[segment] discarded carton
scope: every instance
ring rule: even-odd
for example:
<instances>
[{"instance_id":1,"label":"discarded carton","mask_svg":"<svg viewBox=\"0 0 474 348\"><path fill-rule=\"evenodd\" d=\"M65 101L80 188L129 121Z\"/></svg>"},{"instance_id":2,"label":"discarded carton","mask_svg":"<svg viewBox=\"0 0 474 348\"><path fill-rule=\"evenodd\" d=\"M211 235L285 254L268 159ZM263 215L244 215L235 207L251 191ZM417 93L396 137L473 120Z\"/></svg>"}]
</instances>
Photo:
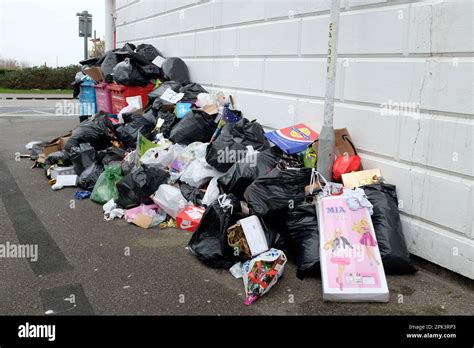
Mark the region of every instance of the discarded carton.
<instances>
[{"instance_id":1,"label":"discarded carton","mask_svg":"<svg viewBox=\"0 0 474 348\"><path fill-rule=\"evenodd\" d=\"M375 169L372 169L342 174L342 181L344 186L349 188L353 188L375 183L381 176L381 172L379 168Z\"/></svg>"},{"instance_id":2,"label":"discarded carton","mask_svg":"<svg viewBox=\"0 0 474 348\"><path fill-rule=\"evenodd\" d=\"M103 81L104 79L102 72L100 67L96 66L98 67L88 67L83 69L83 72L94 80L97 81Z\"/></svg>"},{"instance_id":3,"label":"discarded carton","mask_svg":"<svg viewBox=\"0 0 474 348\"><path fill-rule=\"evenodd\" d=\"M292 126L269 132L265 134L266 138L288 154L293 154L307 150L305 149L318 138L319 134L304 124L300 123Z\"/></svg>"},{"instance_id":4,"label":"discarded carton","mask_svg":"<svg viewBox=\"0 0 474 348\"><path fill-rule=\"evenodd\" d=\"M72 175L76 174L73 166L61 167L56 165L52 165L54 166L49 167L47 171L47 175L51 177L51 179L56 179L58 175Z\"/></svg>"},{"instance_id":5,"label":"discarded carton","mask_svg":"<svg viewBox=\"0 0 474 348\"><path fill-rule=\"evenodd\" d=\"M177 214L176 219L177 227L184 230L191 232L195 231L199 225L203 214L204 214L205 210L204 208L199 207L192 205L187 206Z\"/></svg>"},{"instance_id":6,"label":"discarded carton","mask_svg":"<svg viewBox=\"0 0 474 348\"><path fill-rule=\"evenodd\" d=\"M370 302L389 302L389 293L381 258L369 211L366 207L354 210L349 207L345 196L328 196L318 200L318 213L320 237L321 270L323 287L323 299L327 301Z\"/></svg>"},{"instance_id":7,"label":"discarded carton","mask_svg":"<svg viewBox=\"0 0 474 348\"><path fill-rule=\"evenodd\" d=\"M53 139L43 148L43 153L45 157L51 153L54 152L63 150L72 133L71 131L64 135Z\"/></svg>"},{"instance_id":8,"label":"discarded carton","mask_svg":"<svg viewBox=\"0 0 474 348\"><path fill-rule=\"evenodd\" d=\"M241 225L247 242L249 246L252 257L257 255L268 250L269 249L264 230L262 226L258 217L254 215L240 220L238 221Z\"/></svg>"}]
</instances>

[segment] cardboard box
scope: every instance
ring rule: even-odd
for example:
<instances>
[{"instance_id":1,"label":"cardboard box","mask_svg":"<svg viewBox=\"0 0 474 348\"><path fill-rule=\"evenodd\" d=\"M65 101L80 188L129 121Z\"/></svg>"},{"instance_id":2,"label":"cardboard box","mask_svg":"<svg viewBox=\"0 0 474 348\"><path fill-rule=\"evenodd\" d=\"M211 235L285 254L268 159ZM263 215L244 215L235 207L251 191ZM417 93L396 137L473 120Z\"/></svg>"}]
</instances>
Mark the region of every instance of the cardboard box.
<instances>
[{"instance_id":1,"label":"cardboard box","mask_svg":"<svg viewBox=\"0 0 474 348\"><path fill-rule=\"evenodd\" d=\"M307 150L305 149L318 138L319 134L304 124L300 123L292 126L269 132L265 134L266 138L288 154L293 154Z\"/></svg>"},{"instance_id":2,"label":"cardboard box","mask_svg":"<svg viewBox=\"0 0 474 348\"><path fill-rule=\"evenodd\" d=\"M48 143L43 149L43 153L45 157L51 153L63 150L73 131L69 131L68 133L62 136L55 138Z\"/></svg>"},{"instance_id":3,"label":"cardboard box","mask_svg":"<svg viewBox=\"0 0 474 348\"><path fill-rule=\"evenodd\" d=\"M54 165L50 167L49 167L47 171L48 176L52 177L50 178L52 179L56 179L58 175L74 175L76 174L73 166L62 167L60 166Z\"/></svg>"},{"instance_id":4,"label":"cardboard box","mask_svg":"<svg viewBox=\"0 0 474 348\"><path fill-rule=\"evenodd\" d=\"M353 188L362 186L371 183L371 181L375 180L381 176L381 172L378 168L376 169L372 169L342 174L342 181L344 186L349 188Z\"/></svg>"},{"instance_id":5,"label":"cardboard box","mask_svg":"<svg viewBox=\"0 0 474 348\"><path fill-rule=\"evenodd\" d=\"M269 249L264 230L262 226L258 217L254 215L251 216L238 221L241 225L252 256L252 257L268 250Z\"/></svg>"},{"instance_id":6,"label":"cardboard box","mask_svg":"<svg viewBox=\"0 0 474 348\"><path fill-rule=\"evenodd\" d=\"M199 225L203 214L204 214L205 210L204 208L194 206L194 205L187 206L176 215L176 220L177 228L191 232L195 231Z\"/></svg>"},{"instance_id":7,"label":"cardboard box","mask_svg":"<svg viewBox=\"0 0 474 348\"><path fill-rule=\"evenodd\" d=\"M367 208L352 210L348 207L345 196L329 196L318 200L318 212L320 238L321 274L323 286L323 300L328 301L355 302L389 302L389 292L382 262L370 214Z\"/></svg>"},{"instance_id":8,"label":"cardboard box","mask_svg":"<svg viewBox=\"0 0 474 348\"><path fill-rule=\"evenodd\" d=\"M104 79L102 72L99 66L95 67L88 67L84 69L83 68L83 72L94 80L97 81L103 81Z\"/></svg>"}]
</instances>

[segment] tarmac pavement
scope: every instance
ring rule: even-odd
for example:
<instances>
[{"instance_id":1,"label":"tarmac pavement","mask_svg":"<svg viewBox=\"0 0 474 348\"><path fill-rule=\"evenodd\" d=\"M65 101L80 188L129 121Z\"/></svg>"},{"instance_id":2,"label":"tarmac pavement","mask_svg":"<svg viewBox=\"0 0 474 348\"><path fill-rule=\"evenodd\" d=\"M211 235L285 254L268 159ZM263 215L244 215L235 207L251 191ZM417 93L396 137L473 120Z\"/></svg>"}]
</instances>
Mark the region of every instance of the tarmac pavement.
<instances>
[{"instance_id":1,"label":"tarmac pavement","mask_svg":"<svg viewBox=\"0 0 474 348\"><path fill-rule=\"evenodd\" d=\"M182 230L156 228L145 230L127 223L123 220L104 221L101 206L89 200L73 201L74 188L65 188L59 191L52 191L42 169L30 169L33 162L28 159L15 160L15 152L26 153L25 144L34 140L46 140L60 135L78 125L78 117L35 115L35 107L48 107L35 104L6 106L0 100L0 226L0 244L10 243L39 244L39 257L36 264L25 259L9 258L0 259L0 315L89 314L112 315L456 315L474 315L474 288L471 281L426 262L418 262L419 270L416 274L404 276L387 276L391 296L388 304L364 303L326 303L322 301L322 287L320 279L297 280L294 259L290 257L282 279L262 298L250 306L244 305L243 280L234 278L228 270L208 268L185 248L191 234ZM24 110L17 113L5 109L13 106Z\"/></svg>"}]
</instances>

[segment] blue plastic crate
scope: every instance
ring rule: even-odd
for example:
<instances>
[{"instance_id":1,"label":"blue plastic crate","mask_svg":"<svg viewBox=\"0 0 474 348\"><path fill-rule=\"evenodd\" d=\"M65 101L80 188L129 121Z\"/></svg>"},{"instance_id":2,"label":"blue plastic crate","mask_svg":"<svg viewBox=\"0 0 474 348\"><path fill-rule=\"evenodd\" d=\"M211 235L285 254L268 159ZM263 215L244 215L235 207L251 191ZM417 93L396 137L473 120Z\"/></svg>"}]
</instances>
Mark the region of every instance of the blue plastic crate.
<instances>
[{"instance_id":1,"label":"blue plastic crate","mask_svg":"<svg viewBox=\"0 0 474 348\"><path fill-rule=\"evenodd\" d=\"M96 96L94 86L94 82L88 79L84 79L80 87L79 104L80 102L80 116L89 115L94 115L97 111L96 100Z\"/></svg>"}]
</instances>

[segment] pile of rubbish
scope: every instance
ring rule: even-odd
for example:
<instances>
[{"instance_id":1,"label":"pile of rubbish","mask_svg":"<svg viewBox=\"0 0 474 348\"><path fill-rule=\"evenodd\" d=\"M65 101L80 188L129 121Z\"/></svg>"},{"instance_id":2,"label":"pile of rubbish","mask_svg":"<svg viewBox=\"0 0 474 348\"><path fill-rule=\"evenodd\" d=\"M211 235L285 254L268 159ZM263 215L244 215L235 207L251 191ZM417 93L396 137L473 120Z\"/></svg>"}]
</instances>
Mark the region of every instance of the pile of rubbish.
<instances>
[{"instance_id":1,"label":"pile of rubbish","mask_svg":"<svg viewBox=\"0 0 474 348\"><path fill-rule=\"evenodd\" d=\"M318 134L302 123L268 133L252 116L236 109L233 97L220 92L210 94L199 84L191 81L186 63L177 57L165 58L151 45L127 46L108 53L101 59L86 64L98 66L104 79L122 84L155 84L143 108L133 107L133 100L118 114L99 112L70 131L48 142L33 142L26 144L37 167L44 168L53 191L66 186L77 187L74 199L88 199L102 205L105 220L121 219L145 229L174 227L190 232L189 250L204 263L212 267L229 269L234 276L243 278L248 305L269 291L282 275L288 257L296 262L298 279L321 276L321 243L317 209L318 195L330 189L329 195L345 195L349 207L369 209L384 271L388 274L403 274L416 272L410 260L402 231L395 186L385 183L378 169L363 170L359 156L346 129L336 130L337 149L332 178L325 178L328 182L323 184L316 174Z\"/></svg>"}]
</instances>

